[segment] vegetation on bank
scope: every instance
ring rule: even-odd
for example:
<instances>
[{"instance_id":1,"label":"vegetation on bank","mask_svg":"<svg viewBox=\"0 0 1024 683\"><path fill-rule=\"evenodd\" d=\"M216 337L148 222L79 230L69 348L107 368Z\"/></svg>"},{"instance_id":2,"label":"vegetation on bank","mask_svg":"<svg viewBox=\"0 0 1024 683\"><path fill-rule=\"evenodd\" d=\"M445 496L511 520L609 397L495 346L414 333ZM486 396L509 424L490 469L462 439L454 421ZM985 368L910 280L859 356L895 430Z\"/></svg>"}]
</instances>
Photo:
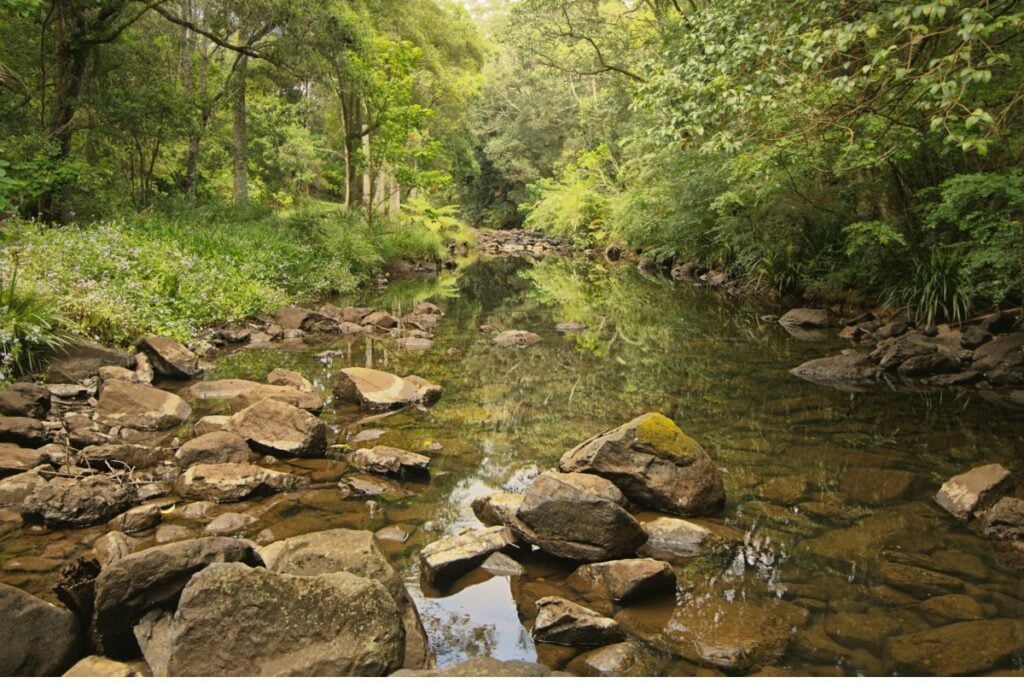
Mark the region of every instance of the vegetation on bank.
<instances>
[{"instance_id":1,"label":"vegetation on bank","mask_svg":"<svg viewBox=\"0 0 1024 683\"><path fill-rule=\"evenodd\" d=\"M605 1L525 0L503 3L483 1L491 37L505 49L489 66L480 136L485 172L465 203L485 219L513 224L523 216L527 225L585 243L624 243L656 258L701 261L773 288L820 298L851 298L903 307L921 318L958 319L989 305L1019 305L1024 287L1024 106L1024 13L1018 3L956 0L823 2L750 0L624 3Z\"/></svg>"}]
</instances>

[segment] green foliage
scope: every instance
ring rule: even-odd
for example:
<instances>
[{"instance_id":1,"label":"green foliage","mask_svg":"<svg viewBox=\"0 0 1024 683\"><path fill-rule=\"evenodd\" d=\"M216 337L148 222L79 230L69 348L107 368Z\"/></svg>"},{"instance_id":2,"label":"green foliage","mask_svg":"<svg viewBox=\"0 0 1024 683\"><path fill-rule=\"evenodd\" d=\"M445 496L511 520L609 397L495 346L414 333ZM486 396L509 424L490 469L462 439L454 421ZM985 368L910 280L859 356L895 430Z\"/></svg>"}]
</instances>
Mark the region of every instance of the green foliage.
<instances>
[{"instance_id":1,"label":"green foliage","mask_svg":"<svg viewBox=\"0 0 1024 683\"><path fill-rule=\"evenodd\" d=\"M64 346L66 338L62 328L66 326L66 321L55 313L47 298L19 282L18 271L18 254L14 253L0 263L0 385L6 384L18 373L38 369L40 360L45 353Z\"/></svg>"}]
</instances>

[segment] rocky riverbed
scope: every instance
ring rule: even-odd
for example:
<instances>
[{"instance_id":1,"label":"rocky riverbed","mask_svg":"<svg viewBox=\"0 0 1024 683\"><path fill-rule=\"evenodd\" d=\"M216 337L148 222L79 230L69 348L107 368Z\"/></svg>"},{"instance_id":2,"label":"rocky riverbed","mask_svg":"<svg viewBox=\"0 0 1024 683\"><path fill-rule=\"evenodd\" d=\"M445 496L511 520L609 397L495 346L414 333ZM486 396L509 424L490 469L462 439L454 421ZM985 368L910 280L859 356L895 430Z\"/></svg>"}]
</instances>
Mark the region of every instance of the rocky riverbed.
<instances>
[{"instance_id":1,"label":"rocky riverbed","mask_svg":"<svg viewBox=\"0 0 1024 683\"><path fill-rule=\"evenodd\" d=\"M432 670L482 675L762 673L766 674L1019 673L1024 621L1020 430L1009 409L948 386L946 403L879 390L852 394L800 381L786 372L812 353L834 351L840 339L797 340L757 311L714 293L641 277L633 268L553 258L537 264L503 258L364 298L282 310L273 316L209 333L209 343L190 350L160 337L143 338L129 354L83 342L53 361L45 381L16 385L0 393L0 583L4 674L382 674Z\"/></svg>"}]
</instances>

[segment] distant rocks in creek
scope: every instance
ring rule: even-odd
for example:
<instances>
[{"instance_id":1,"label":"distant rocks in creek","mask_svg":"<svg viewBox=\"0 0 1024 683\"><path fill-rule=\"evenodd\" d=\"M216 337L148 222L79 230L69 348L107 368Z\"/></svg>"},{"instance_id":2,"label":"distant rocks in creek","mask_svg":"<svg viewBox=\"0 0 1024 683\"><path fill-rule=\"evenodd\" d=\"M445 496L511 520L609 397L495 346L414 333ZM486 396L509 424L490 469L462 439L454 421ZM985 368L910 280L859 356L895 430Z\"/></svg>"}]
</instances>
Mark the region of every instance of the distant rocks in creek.
<instances>
[{"instance_id":1,"label":"distant rocks in creek","mask_svg":"<svg viewBox=\"0 0 1024 683\"><path fill-rule=\"evenodd\" d=\"M812 329L829 327L832 323L832 317L830 311L823 309L797 308L788 311L780 317L778 321L781 325L789 327L811 328Z\"/></svg>"},{"instance_id":2,"label":"distant rocks in creek","mask_svg":"<svg viewBox=\"0 0 1024 683\"><path fill-rule=\"evenodd\" d=\"M974 387L980 389L1024 387L1024 332L1020 332L1021 321L1016 315L1001 311L959 326L943 325L921 326L901 315L886 323L869 313L843 322L847 323L838 336L857 344L874 346L867 352L848 350L842 354L809 361L792 370L793 374L809 381L851 391L858 391L882 379L939 387Z\"/></svg>"},{"instance_id":3,"label":"distant rocks in creek","mask_svg":"<svg viewBox=\"0 0 1024 683\"><path fill-rule=\"evenodd\" d=\"M568 254L573 252L573 246L571 242L539 233L520 230L479 230L478 234L478 249L484 254L501 254L517 256L545 256L551 254Z\"/></svg>"},{"instance_id":4,"label":"distant rocks in creek","mask_svg":"<svg viewBox=\"0 0 1024 683\"><path fill-rule=\"evenodd\" d=\"M534 345L541 342L543 340L541 336L533 332L522 330L511 330L498 333L493 339L493 343L497 346L502 347L515 347L522 348Z\"/></svg>"},{"instance_id":5,"label":"distant rocks in creek","mask_svg":"<svg viewBox=\"0 0 1024 683\"><path fill-rule=\"evenodd\" d=\"M372 448L359 449L346 457L353 466L371 473L403 479L429 479L430 457L396 448L385 446L376 446Z\"/></svg>"}]
</instances>

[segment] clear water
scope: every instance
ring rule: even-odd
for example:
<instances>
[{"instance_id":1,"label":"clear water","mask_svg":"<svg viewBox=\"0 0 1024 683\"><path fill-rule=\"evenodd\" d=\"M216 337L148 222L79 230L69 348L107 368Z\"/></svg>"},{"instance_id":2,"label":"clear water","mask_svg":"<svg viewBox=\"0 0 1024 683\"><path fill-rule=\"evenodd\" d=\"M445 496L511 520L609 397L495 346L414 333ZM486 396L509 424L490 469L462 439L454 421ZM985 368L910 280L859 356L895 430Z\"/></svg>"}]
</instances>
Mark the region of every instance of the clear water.
<instances>
[{"instance_id":1,"label":"clear water","mask_svg":"<svg viewBox=\"0 0 1024 683\"><path fill-rule=\"evenodd\" d=\"M214 376L261 379L274 367L296 368L327 391L331 375L349 365L369 365L401 375L414 373L444 385L444 399L427 411L411 410L356 425L363 416L350 407L329 406L324 415L341 443L362 429L384 429L377 443L431 454L433 478L428 485L397 487L374 508L362 500L342 499L333 483L344 469L323 460L290 463L324 482L323 488L223 508L257 512L262 521L244 534L252 539L266 529L276 538L334 526L377 530L395 526L410 534L406 541L383 544L407 578L442 666L483 654L563 666L578 652L534 644L528 632L539 596L565 593L561 581L573 566L529 553L516 556L529 570L521 577L491 577L478 569L443 594L420 584L416 557L421 546L466 526L478 526L468 504L482 493L523 485L539 469L555 467L562 452L589 436L646 412L662 411L706 447L723 470L729 503L718 521L737 529L745 539L737 551L692 561L678 568L681 589L675 599L625 609L618 617L645 646L644 673L661 674L709 673L691 661L690 642L704 637L754 641L752 660L760 661L758 621L767 614L789 634L789 648L765 658L789 673L891 673L885 638L967 618L968 614L937 617L921 604L926 597L949 592L970 596L985 618L1024 618L1024 586L1019 571L1006 568L992 544L977 537L930 502L946 477L990 461L1018 469L1024 455L1024 430L1019 407L980 394L955 391L917 393L886 387L856 395L803 382L787 372L801 362L842 349L840 340L800 341L760 317L767 310L705 289L644 276L629 267L573 259L523 260L483 260L433 281L400 282L355 302L406 313L417 301L432 300L447 313L428 351L401 351L392 340L309 339L275 348L237 351L220 358ZM88 532L38 533L3 527L2 559L46 555L45 544L63 542L69 555L89 541ZM806 644L825 627L835 632L837 615L875 626L838 656ZM544 341L530 348L497 348L481 326L536 331ZM940 571L957 586L928 588L896 576L888 563ZM5 564L0 579L43 591L48 574L11 572ZM554 325L567 320L588 324L583 334L558 334ZM988 668L1021 673L1023 662L1001 661ZM314 355L328 349L339 354L323 361Z\"/></svg>"}]
</instances>

